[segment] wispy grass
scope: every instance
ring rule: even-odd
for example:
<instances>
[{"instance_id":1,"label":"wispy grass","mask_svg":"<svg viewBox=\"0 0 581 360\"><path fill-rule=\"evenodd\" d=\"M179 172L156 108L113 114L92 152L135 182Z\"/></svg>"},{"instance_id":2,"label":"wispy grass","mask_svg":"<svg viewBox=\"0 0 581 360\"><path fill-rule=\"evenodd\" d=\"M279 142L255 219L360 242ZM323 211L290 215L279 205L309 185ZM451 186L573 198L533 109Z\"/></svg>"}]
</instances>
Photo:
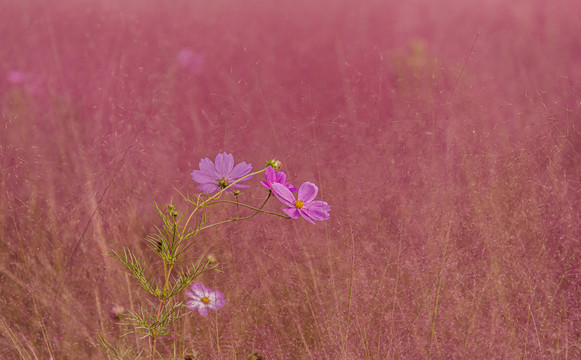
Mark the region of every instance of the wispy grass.
<instances>
[{"instance_id":1,"label":"wispy grass","mask_svg":"<svg viewBox=\"0 0 581 360\"><path fill-rule=\"evenodd\" d=\"M273 155L282 160L289 177L299 182L311 180L319 184L321 198L332 205L331 219L316 226L258 216L253 224L236 223L210 229L191 247L192 255L214 255L224 272L203 274L204 283L224 291L228 305L205 319L192 312L158 349L178 355L186 349L199 358L246 359L254 353L266 359L352 359L467 358L574 359L581 356L580 219L581 137L579 5L573 1L462 2L314 1L273 2L131 1L57 1L49 5L34 1L10 2L0 13L0 36L6 40L0 55L0 327L1 359L104 358L96 345L98 331L110 339L121 338L123 330L111 312L116 305L133 310L148 300L106 253L126 247L147 263L156 264L144 239L158 226L151 198L169 202L176 188L197 191L189 175L200 159L225 150L258 166ZM181 67L176 57L182 49L190 49L206 59L196 72ZM42 87L34 91L5 77L13 69L35 75ZM147 342L135 337L124 337L130 346L147 347ZM235 214L236 205L219 209L216 215ZM241 193L248 203L259 203L261 196ZM269 203L266 210L281 210Z\"/></svg>"}]
</instances>

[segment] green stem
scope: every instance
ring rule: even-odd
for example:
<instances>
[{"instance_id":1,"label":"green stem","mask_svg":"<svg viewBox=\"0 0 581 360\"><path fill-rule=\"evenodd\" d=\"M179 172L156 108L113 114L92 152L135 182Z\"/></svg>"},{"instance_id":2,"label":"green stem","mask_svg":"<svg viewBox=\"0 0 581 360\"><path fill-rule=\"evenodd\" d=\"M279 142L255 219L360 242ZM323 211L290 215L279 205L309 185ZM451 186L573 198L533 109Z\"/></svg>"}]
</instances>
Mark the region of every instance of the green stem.
<instances>
[{"instance_id":1,"label":"green stem","mask_svg":"<svg viewBox=\"0 0 581 360\"><path fill-rule=\"evenodd\" d=\"M234 185L253 176L262 173L269 167L265 167L265 168L255 172L246 175L238 179L219 191L217 193L200 203L192 201L189 197L185 196L178 191L183 198L188 202L196 206L196 208L192 212L188 218L183 228L186 229L193 216L197 211L205 206L211 201L220 197L222 193ZM199 201L199 196L198 199Z\"/></svg>"},{"instance_id":2,"label":"green stem","mask_svg":"<svg viewBox=\"0 0 581 360\"><path fill-rule=\"evenodd\" d=\"M238 220L239 216L239 202L237 194L236 196L236 217Z\"/></svg>"},{"instance_id":3,"label":"green stem","mask_svg":"<svg viewBox=\"0 0 581 360\"><path fill-rule=\"evenodd\" d=\"M156 341L157 339L155 334L156 334L155 330L152 335L151 355L151 359L154 360L156 351L155 352L156 345ZM156 321L157 321L161 312L163 301L160 300L156 317Z\"/></svg>"},{"instance_id":4,"label":"green stem","mask_svg":"<svg viewBox=\"0 0 581 360\"><path fill-rule=\"evenodd\" d=\"M260 213L258 212L279 216L287 219L291 218L285 215L273 212L262 210L262 207L258 208L248 205L242 203L238 203L239 206L242 206L256 211L256 213ZM237 204L236 202L225 200L220 200L208 204L206 205L210 205L222 203L226 203ZM250 217L242 217L244 218L239 218L241 219L245 219Z\"/></svg>"},{"instance_id":5,"label":"green stem","mask_svg":"<svg viewBox=\"0 0 581 360\"><path fill-rule=\"evenodd\" d=\"M198 228L196 232L215 226L231 222L242 220L246 220L251 218L255 216L259 213L263 213L270 214L282 217L286 219L291 219L288 216L268 211L262 210L262 209L272 195L272 191L270 191L267 197L260 207L260 208L253 207L248 205L226 200L222 200L210 203L212 204L223 203L230 203L235 204L255 210L254 214L244 217L238 217L221 221L205 226ZM194 242L190 242L178 255L179 255L187 250Z\"/></svg>"}]
</instances>

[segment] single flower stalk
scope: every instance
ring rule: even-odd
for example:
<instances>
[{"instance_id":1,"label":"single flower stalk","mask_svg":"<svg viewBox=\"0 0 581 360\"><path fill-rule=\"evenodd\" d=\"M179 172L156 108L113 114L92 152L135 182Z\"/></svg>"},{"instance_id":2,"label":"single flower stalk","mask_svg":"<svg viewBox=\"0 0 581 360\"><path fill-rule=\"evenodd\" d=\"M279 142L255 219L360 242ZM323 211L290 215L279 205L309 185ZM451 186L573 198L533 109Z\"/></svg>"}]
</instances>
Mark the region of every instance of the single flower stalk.
<instances>
[{"instance_id":1,"label":"single flower stalk","mask_svg":"<svg viewBox=\"0 0 581 360\"><path fill-rule=\"evenodd\" d=\"M207 194L210 194L217 191L225 189L226 192L233 192L234 189L248 188L248 185L237 183L231 186L230 185L240 179L251 173L252 165L245 162L241 162L234 166L234 158L232 154L228 154L224 152L217 155L214 162L207 158L200 160L199 166L200 170L195 170L191 173L192 179L200 184L197 188ZM240 181L248 180L253 177L250 176Z\"/></svg>"},{"instance_id":2,"label":"single flower stalk","mask_svg":"<svg viewBox=\"0 0 581 360\"><path fill-rule=\"evenodd\" d=\"M186 305L189 309L198 311L200 315L207 316L210 310L217 310L221 308L225 305L225 299L223 294L219 291L208 288L201 283L194 283L186 293L189 298L186 303Z\"/></svg>"},{"instance_id":3,"label":"single flower stalk","mask_svg":"<svg viewBox=\"0 0 581 360\"><path fill-rule=\"evenodd\" d=\"M273 190L272 185L274 183L278 183L283 185L287 188L292 192L297 191L297 188L292 185L291 183L286 181L286 177L287 177L285 173L281 171L275 171L274 167L268 166L265 171L265 181L261 181L261 184L269 190Z\"/></svg>"},{"instance_id":4,"label":"single flower stalk","mask_svg":"<svg viewBox=\"0 0 581 360\"><path fill-rule=\"evenodd\" d=\"M315 225L314 220L320 221L329 219L330 206L326 201L314 200L318 192L318 187L314 184L310 182L305 182L299 187L297 199L294 196L290 190L285 185L275 182L271 184L275 196L284 204L288 206L287 208L283 209L283 212L290 217L296 220L300 215L306 220Z\"/></svg>"}]
</instances>

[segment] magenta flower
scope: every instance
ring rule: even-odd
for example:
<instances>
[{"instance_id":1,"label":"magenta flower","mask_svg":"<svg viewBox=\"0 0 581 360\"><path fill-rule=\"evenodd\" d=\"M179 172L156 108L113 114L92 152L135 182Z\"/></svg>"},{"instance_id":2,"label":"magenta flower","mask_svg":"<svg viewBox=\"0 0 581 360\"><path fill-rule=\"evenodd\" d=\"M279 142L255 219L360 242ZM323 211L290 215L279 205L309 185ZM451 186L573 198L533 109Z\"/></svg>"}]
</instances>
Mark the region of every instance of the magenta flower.
<instances>
[{"instance_id":1,"label":"magenta flower","mask_svg":"<svg viewBox=\"0 0 581 360\"><path fill-rule=\"evenodd\" d=\"M210 289L199 283L194 283L186 293L189 298L186 303L186 305L189 309L196 310L203 316L207 316L210 310L217 310L224 306L225 302L224 295L219 291Z\"/></svg>"},{"instance_id":2,"label":"magenta flower","mask_svg":"<svg viewBox=\"0 0 581 360\"><path fill-rule=\"evenodd\" d=\"M278 183L283 185L287 188L292 192L297 191L297 188L292 185L291 183L286 181L286 174L281 171L276 172L274 167L268 166L265 171L265 175L266 181L261 181L261 184L268 189L272 190L272 183Z\"/></svg>"},{"instance_id":3,"label":"magenta flower","mask_svg":"<svg viewBox=\"0 0 581 360\"><path fill-rule=\"evenodd\" d=\"M283 209L283 212L293 219L295 219L301 216L306 220L314 224L314 220L320 221L329 219L330 215L329 216L330 207L327 202L314 200L318 192L318 187L314 184L310 182L305 182L299 187L298 192L297 201L291 192L285 185L275 182L271 184L275 195L280 201L290 207Z\"/></svg>"},{"instance_id":4,"label":"magenta flower","mask_svg":"<svg viewBox=\"0 0 581 360\"><path fill-rule=\"evenodd\" d=\"M216 156L214 163L208 158L202 159L199 164L200 170L195 170L191 173L193 180L199 183L198 189L208 194L224 189L232 183L249 174L252 169L252 165L242 162L234 166L234 159L232 154L221 153ZM226 192L231 192L235 189L248 188L248 185L237 183L226 190ZM253 176L250 176L241 181L249 180Z\"/></svg>"}]
</instances>

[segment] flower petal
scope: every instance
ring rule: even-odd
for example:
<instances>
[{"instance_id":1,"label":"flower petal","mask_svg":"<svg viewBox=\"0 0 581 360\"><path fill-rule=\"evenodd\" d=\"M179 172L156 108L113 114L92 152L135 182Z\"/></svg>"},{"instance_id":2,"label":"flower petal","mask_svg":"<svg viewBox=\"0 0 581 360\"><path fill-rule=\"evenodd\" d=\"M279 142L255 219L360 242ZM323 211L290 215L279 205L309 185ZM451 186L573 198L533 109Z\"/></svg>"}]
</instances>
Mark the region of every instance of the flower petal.
<instances>
[{"instance_id":1,"label":"flower petal","mask_svg":"<svg viewBox=\"0 0 581 360\"><path fill-rule=\"evenodd\" d=\"M267 182L265 181L261 181L260 184L264 186L266 188L270 190L272 190L272 189L271 185Z\"/></svg>"},{"instance_id":2,"label":"flower petal","mask_svg":"<svg viewBox=\"0 0 581 360\"><path fill-rule=\"evenodd\" d=\"M195 300L188 300L186 303L186 307L187 307L192 310L195 310L199 308L201 301L199 300L193 301Z\"/></svg>"},{"instance_id":3,"label":"flower petal","mask_svg":"<svg viewBox=\"0 0 581 360\"><path fill-rule=\"evenodd\" d=\"M198 294L190 290L187 290L186 293L187 296L190 300L187 301L187 304L192 303L194 303L200 299L201 299L201 295L200 297L199 294Z\"/></svg>"},{"instance_id":4,"label":"flower petal","mask_svg":"<svg viewBox=\"0 0 581 360\"><path fill-rule=\"evenodd\" d=\"M289 189L282 184L277 183L273 183L271 184L272 186L273 192L278 199L286 205L290 207L294 207L295 199L293 195Z\"/></svg>"},{"instance_id":5,"label":"flower petal","mask_svg":"<svg viewBox=\"0 0 581 360\"><path fill-rule=\"evenodd\" d=\"M302 209L302 213L304 213L311 219L320 221L329 219L330 215L329 216L330 206L326 202L322 201L312 201L312 202L305 204Z\"/></svg>"},{"instance_id":6,"label":"flower petal","mask_svg":"<svg viewBox=\"0 0 581 360\"><path fill-rule=\"evenodd\" d=\"M208 158L205 158L200 160L199 167L202 173L203 173L215 179L219 178L216 167L215 166L213 162Z\"/></svg>"},{"instance_id":7,"label":"flower petal","mask_svg":"<svg viewBox=\"0 0 581 360\"><path fill-rule=\"evenodd\" d=\"M201 283L197 282L192 285L190 289L192 293L194 293L201 297L205 296L206 293L208 289Z\"/></svg>"},{"instance_id":8,"label":"flower petal","mask_svg":"<svg viewBox=\"0 0 581 360\"><path fill-rule=\"evenodd\" d=\"M266 183L271 183L276 181L276 176L275 169L272 167L270 166L269 165L265 171L265 175Z\"/></svg>"},{"instance_id":9,"label":"flower petal","mask_svg":"<svg viewBox=\"0 0 581 360\"><path fill-rule=\"evenodd\" d=\"M209 296L211 300L210 304L212 304L212 309L217 310L224 306L225 304L225 298L223 294L219 291L215 290L211 296Z\"/></svg>"},{"instance_id":10,"label":"flower petal","mask_svg":"<svg viewBox=\"0 0 581 360\"><path fill-rule=\"evenodd\" d=\"M314 200L318 192L318 188L314 183L308 182L304 182L299 188L298 195L298 199L302 201L306 204Z\"/></svg>"},{"instance_id":11,"label":"flower petal","mask_svg":"<svg viewBox=\"0 0 581 360\"><path fill-rule=\"evenodd\" d=\"M285 184L287 175L286 174L286 173L285 173L281 171L275 173L274 181L283 184Z\"/></svg>"},{"instance_id":12,"label":"flower petal","mask_svg":"<svg viewBox=\"0 0 581 360\"><path fill-rule=\"evenodd\" d=\"M298 189L291 184L290 182L286 182L284 185L292 192L296 192Z\"/></svg>"},{"instance_id":13,"label":"flower petal","mask_svg":"<svg viewBox=\"0 0 581 360\"><path fill-rule=\"evenodd\" d=\"M213 183L203 183L205 184L200 184L197 188L207 194L210 194L219 190L220 189L218 185Z\"/></svg>"},{"instance_id":14,"label":"flower petal","mask_svg":"<svg viewBox=\"0 0 581 360\"><path fill-rule=\"evenodd\" d=\"M193 170L192 174L191 172L192 178L193 180L201 184L206 183L217 183L217 182L214 177L205 172L201 170Z\"/></svg>"},{"instance_id":15,"label":"flower petal","mask_svg":"<svg viewBox=\"0 0 581 360\"><path fill-rule=\"evenodd\" d=\"M306 212L301 210L302 211L299 211L301 216L306 220L313 224L313 225L315 224L313 220L310 218Z\"/></svg>"},{"instance_id":16,"label":"flower petal","mask_svg":"<svg viewBox=\"0 0 581 360\"><path fill-rule=\"evenodd\" d=\"M294 219L297 219L299 216L300 211L295 207L293 206L294 207L290 207L283 209L283 212L290 217Z\"/></svg>"},{"instance_id":17,"label":"flower petal","mask_svg":"<svg viewBox=\"0 0 581 360\"><path fill-rule=\"evenodd\" d=\"M206 306L201 306L203 307L199 307L198 310L199 314L203 316L207 316L209 312L208 307Z\"/></svg>"},{"instance_id":18,"label":"flower petal","mask_svg":"<svg viewBox=\"0 0 581 360\"><path fill-rule=\"evenodd\" d=\"M252 168L252 164L249 164L243 161L244 162L242 162L238 164L229 172L228 177L231 181L235 181L242 177L246 176L247 175L251 172ZM241 181L245 181L250 179L254 176L250 176Z\"/></svg>"},{"instance_id":19,"label":"flower petal","mask_svg":"<svg viewBox=\"0 0 581 360\"><path fill-rule=\"evenodd\" d=\"M224 152L224 153L217 154L216 158L215 159L215 166L217 170L219 178L226 177L231 171L233 167L234 163L234 159L232 154L228 154Z\"/></svg>"}]
</instances>

